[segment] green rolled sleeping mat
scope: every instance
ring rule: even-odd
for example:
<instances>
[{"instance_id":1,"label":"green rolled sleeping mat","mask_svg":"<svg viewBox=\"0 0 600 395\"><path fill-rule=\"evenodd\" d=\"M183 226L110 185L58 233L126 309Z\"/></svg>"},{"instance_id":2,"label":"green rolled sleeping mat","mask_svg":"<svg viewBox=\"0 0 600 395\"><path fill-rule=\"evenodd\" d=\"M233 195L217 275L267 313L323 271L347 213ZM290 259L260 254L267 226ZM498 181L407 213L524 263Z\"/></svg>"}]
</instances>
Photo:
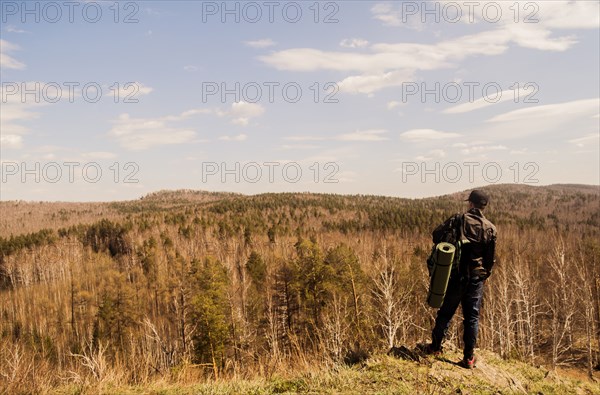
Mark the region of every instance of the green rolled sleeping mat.
<instances>
[{"instance_id":1,"label":"green rolled sleeping mat","mask_svg":"<svg viewBox=\"0 0 600 395\"><path fill-rule=\"evenodd\" d=\"M434 308L438 308L441 307L445 296L451 272L452 265L455 252L455 246L449 243L441 242L436 247L434 261L435 262L431 279L427 301L428 305Z\"/></svg>"}]
</instances>

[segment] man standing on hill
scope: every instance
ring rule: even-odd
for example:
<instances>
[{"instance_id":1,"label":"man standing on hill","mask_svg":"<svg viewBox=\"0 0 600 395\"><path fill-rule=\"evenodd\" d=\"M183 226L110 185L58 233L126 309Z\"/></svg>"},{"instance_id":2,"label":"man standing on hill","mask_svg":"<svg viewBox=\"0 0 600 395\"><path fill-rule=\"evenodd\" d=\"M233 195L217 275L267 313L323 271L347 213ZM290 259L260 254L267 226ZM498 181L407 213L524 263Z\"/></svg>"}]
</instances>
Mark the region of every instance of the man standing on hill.
<instances>
[{"instance_id":1,"label":"man standing on hill","mask_svg":"<svg viewBox=\"0 0 600 395\"><path fill-rule=\"evenodd\" d=\"M432 332L432 343L427 346L426 353L438 355L442 352L442 342L447 332L451 320L459 304L461 304L464 318L464 358L458 365L470 369L475 367L476 359L474 352L477 339L479 323L479 312L483 295L484 283L491 273L495 260L495 248L497 233L495 226L483 216L483 211L489 202L489 197L483 190L473 190L468 197L469 207L467 212L460 216L460 221L452 221L462 227L463 238L468 239L468 243L462 245L459 266L452 271L443 303L438 311L435 326ZM447 232L453 216L432 232L434 243L439 243L443 237L443 233Z\"/></svg>"}]
</instances>

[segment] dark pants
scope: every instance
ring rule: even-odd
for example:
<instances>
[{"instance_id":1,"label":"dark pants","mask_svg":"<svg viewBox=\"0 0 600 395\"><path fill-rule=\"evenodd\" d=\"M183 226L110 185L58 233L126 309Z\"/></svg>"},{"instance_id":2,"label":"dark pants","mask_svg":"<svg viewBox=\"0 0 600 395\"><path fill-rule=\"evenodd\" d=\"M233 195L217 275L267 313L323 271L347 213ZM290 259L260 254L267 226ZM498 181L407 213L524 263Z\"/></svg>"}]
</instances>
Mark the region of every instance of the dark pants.
<instances>
[{"instance_id":1,"label":"dark pants","mask_svg":"<svg viewBox=\"0 0 600 395\"><path fill-rule=\"evenodd\" d=\"M464 358L472 358L477 339L479 323L479 312L483 295L484 282L479 277L465 278L461 278L453 273L450 279L445 297L442 305L438 312L434 328L432 332L432 341L433 347L439 349L448 330L452 318L459 304L462 304L464 331Z\"/></svg>"}]
</instances>

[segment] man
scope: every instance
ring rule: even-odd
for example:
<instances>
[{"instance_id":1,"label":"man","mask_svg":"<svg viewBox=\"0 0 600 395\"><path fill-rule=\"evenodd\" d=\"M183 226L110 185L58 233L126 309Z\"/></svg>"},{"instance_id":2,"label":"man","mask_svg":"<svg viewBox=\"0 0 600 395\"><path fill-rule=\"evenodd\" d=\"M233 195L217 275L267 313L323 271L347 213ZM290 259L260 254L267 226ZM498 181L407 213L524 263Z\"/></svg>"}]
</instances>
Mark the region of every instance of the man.
<instances>
[{"instance_id":1,"label":"man","mask_svg":"<svg viewBox=\"0 0 600 395\"><path fill-rule=\"evenodd\" d=\"M432 332L432 343L428 345L426 351L431 354L440 354L442 349L442 342L446 334L453 316L459 304L461 304L464 318L464 344L463 359L458 365L470 369L475 367L476 359L474 352L478 333L479 319L479 312L483 295L484 283L491 273L495 260L494 256L497 232L495 227L482 213L489 202L489 196L483 190L473 190L468 197L469 208L458 223L462 228L463 236L470 242L462 245L459 265L451 274L446 294L442 305L438 311L435 326ZM447 227L451 218L433 231L434 242L438 243L442 233Z\"/></svg>"}]
</instances>

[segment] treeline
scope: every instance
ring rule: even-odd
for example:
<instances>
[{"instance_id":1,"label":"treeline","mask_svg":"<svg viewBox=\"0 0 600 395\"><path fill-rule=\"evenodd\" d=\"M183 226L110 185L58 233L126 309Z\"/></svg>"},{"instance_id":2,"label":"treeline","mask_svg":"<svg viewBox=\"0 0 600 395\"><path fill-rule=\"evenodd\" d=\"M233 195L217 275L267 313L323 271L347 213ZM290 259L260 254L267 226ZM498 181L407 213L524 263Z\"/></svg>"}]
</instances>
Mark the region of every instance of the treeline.
<instances>
[{"instance_id":1,"label":"treeline","mask_svg":"<svg viewBox=\"0 0 600 395\"><path fill-rule=\"evenodd\" d=\"M52 243L56 240L56 236L53 230L49 229L44 229L39 231L21 235L11 236L7 238L0 237L0 260L5 256L11 255L23 249L30 249Z\"/></svg>"}]
</instances>

